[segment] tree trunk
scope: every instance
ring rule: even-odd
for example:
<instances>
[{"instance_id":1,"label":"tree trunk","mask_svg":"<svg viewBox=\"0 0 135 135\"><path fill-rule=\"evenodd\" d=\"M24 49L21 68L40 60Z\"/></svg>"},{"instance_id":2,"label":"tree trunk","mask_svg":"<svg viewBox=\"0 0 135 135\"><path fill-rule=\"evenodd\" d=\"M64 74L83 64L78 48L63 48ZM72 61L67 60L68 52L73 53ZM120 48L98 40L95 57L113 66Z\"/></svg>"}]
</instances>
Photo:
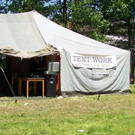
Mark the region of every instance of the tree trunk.
<instances>
[{"instance_id":1,"label":"tree trunk","mask_svg":"<svg viewBox=\"0 0 135 135\"><path fill-rule=\"evenodd\" d=\"M64 0L63 3L63 20L65 27L67 24L67 4L66 6L67 0Z\"/></svg>"},{"instance_id":2,"label":"tree trunk","mask_svg":"<svg viewBox=\"0 0 135 135\"><path fill-rule=\"evenodd\" d=\"M126 21L128 33L128 47L131 48L133 46L134 42L134 35L132 27L132 22L131 24L130 19L128 19L127 23Z\"/></svg>"}]
</instances>

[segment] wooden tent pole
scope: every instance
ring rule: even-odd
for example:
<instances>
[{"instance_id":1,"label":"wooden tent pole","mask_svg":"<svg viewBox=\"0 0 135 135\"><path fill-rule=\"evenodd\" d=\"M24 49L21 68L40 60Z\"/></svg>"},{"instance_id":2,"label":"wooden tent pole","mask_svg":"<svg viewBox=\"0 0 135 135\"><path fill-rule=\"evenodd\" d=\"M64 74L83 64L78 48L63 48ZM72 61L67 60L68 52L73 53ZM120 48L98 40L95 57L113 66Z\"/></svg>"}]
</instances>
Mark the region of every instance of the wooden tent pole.
<instances>
[{"instance_id":1,"label":"wooden tent pole","mask_svg":"<svg viewBox=\"0 0 135 135\"><path fill-rule=\"evenodd\" d=\"M5 73L3 69L1 67L2 74L3 72L4 78L5 78L8 85L10 89L13 96L15 96L15 94L9 82Z\"/></svg>"}]
</instances>

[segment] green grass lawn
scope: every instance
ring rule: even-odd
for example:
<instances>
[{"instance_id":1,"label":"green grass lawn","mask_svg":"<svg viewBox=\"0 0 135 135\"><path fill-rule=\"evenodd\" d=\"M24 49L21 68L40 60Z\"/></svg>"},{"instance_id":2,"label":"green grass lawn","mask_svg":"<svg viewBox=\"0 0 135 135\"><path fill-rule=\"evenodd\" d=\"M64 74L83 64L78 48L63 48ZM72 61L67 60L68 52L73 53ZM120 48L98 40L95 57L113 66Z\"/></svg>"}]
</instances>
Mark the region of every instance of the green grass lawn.
<instances>
[{"instance_id":1,"label":"green grass lawn","mask_svg":"<svg viewBox=\"0 0 135 135\"><path fill-rule=\"evenodd\" d=\"M97 95L95 96L69 97L58 100L57 98L52 99L38 100L20 100L16 103L13 101L0 101L0 135L135 135L135 94L122 94L120 95L101 95L100 99L97 102ZM25 103L29 103L28 105L24 105Z\"/></svg>"}]
</instances>

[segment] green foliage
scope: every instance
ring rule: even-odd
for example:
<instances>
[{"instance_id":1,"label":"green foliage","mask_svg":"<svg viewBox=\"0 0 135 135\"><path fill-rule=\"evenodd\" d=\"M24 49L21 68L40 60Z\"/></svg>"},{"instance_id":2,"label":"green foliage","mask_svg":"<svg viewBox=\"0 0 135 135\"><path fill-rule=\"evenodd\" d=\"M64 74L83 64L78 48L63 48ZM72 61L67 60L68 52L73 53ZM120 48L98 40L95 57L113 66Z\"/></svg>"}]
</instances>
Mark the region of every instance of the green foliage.
<instances>
[{"instance_id":1,"label":"green foliage","mask_svg":"<svg viewBox=\"0 0 135 135\"><path fill-rule=\"evenodd\" d=\"M130 84L130 89L131 93L135 93L135 84Z\"/></svg>"},{"instance_id":2,"label":"green foliage","mask_svg":"<svg viewBox=\"0 0 135 135\"><path fill-rule=\"evenodd\" d=\"M133 46L135 43L134 39L135 37L135 21L134 23L135 15L135 1L133 0L108 0L100 0L101 3L99 5L100 8L102 13L103 13L104 18L108 20L109 21L111 25L110 26L110 33L112 33L116 35L121 35L127 37L128 37L128 46L129 48Z\"/></svg>"},{"instance_id":3,"label":"green foliage","mask_svg":"<svg viewBox=\"0 0 135 135\"><path fill-rule=\"evenodd\" d=\"M47 9L45 7L46 2L48 2L48 0L12 0L11 5L10 3L9 9L11 12L16 13L25 12L34 10L38 11L38 12L43 14L46 15Z\"/></svg>"},{"instance_id":4,"label":"green foliage","mask_svg":"<svg viewBox=\"0 0 135 135\"><path fill-rule=\"evenodd\" d=\"M91 32L89 37L90 37L99 41L104 42L106 38L105 35L104 35L100 33L95 32L97 31L93 31Z\"/></svg>"},{"instance_id":5,"label":"green foliage","mask_svg":"<svg viewBox=\"0 0 135 135\"><path fill-rule=\"evenodd\" d=\"M12 1L13 0L0 0L0 13L8 13L9 9L9 6Z\"/></svg>"},{"instance_id":6,"label":"green foliage","mask_svg":"<svg viewBox=\"0 0 135 135\"><path fill-rule=\"evenodd\" d=\"M71 12L71 17L72 29L75 31L82 33L87 36L91 36L90 37L100 41L104 40L104 34L108 29L109 24L107 20L104 19L102 14L98 8L94 5L93 0L86 0L82 1L76 1L72 3L71 8L72 14Z\"/></svg>"},{"instance_id":7,"label":"green foliage","mask_svg":"<svg viewBox=\"0 0 135 135\"><path fill-rule=\"evenodd\" d=\"M49 16L51 16L52 19L58 23L66 27L70 16L69 15L70 11L71 13L69 6L70 8L71 3L72 5L72 0L59 0L57 1L51 1L48 7L48 8L50 12L48 13L50 13Z\"/></svg>"},{"instance_id":8,"label":"green foliage","mask_svg":"<svg viewBox=\"0 0 135 135\"><path fill-rule=\"evenodd\" d=\"M134 0L116 0L118 1L114 0L108 0L110 1L106 0L102 0L101 7L100 7L102 11L103 12L104 12L105 17L109 17L110 18L114 21L119 20L125 20L129 18L130 18L134 19L135 15L134 12L135 14L135 8L134 10L135 2Z\"/></svg>"}]
</instances>

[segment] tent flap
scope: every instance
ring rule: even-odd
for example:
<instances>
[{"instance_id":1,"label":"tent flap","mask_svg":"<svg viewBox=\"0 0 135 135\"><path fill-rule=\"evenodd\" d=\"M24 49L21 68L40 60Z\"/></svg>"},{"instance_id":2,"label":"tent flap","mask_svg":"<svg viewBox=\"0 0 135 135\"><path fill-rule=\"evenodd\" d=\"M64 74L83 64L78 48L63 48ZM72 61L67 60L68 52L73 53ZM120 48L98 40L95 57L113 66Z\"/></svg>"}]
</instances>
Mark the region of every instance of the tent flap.
<instances>
[{"instance_id":1,"label":"tent flap","mask_svg":"<svg viewBox=\"0 0 135 135\"><path fill-rule=\"evenodd\" d=\"M130 89L129 85L129 81L130 57L130 53L126 53L121 55L117 55L117 64L116 68L107 69L107 73L104 73L103 71L102 75L100 70L99 69L99 74L97 73L98 69L93 75L93 69L83 68L76 68L71 64L71 60L70 53L65 51L64 51L62 52L61 53L61 90L67 92L71 92L76 91L86 93L90 93L109 92L122 91L126 91Z\"/></svg>"},{"instance_id":2,"label":"tent flap","mask_svg":"<svg viewBox=\"0 0 135 135\"><path fill-rule=\"evenodd\" d=\"M4 48L0 49L0 53L3 54L12 56L17 57L25 58L29 58L39 56L37 57L48 55L55 53L59 52L58 51L56 48L51 45L47 45L46 47L40 50L33 52L31 52L24 50L17 51L11 48Z\"/></svg>"}]
</instances>

